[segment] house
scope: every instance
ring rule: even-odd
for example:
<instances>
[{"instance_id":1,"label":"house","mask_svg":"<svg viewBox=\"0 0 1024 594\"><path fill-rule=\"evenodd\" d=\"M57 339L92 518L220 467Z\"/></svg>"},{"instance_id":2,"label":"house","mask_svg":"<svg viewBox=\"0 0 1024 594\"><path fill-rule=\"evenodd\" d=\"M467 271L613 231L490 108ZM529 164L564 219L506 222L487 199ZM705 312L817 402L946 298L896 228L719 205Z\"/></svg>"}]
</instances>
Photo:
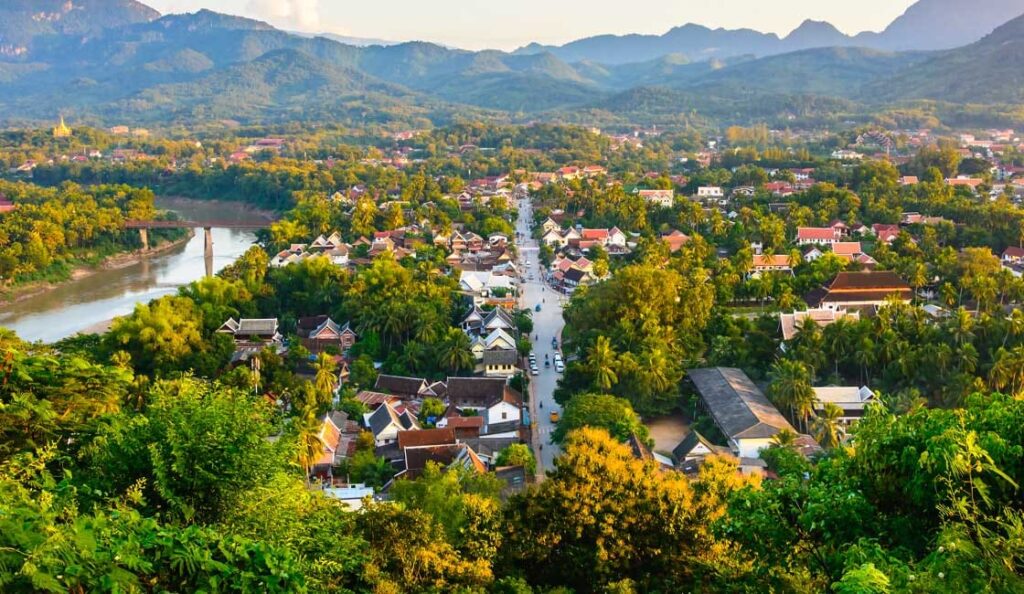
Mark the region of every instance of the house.
<instances>
[{"instance_id":1,"label":"house","mask_svg":"<svg viewBox=\"0 0 1024 594\"><path fill-rule=\"evenodd\" d=\"M522 418L522 396L508 386L504 378L449 377L447 382L449 403L460 410L478 411L486 420L486 426L512 421L520 422Z\"/></svg>"},{"instance_id":2,"label":"house","mask_svg":"<svg viewBox=\"0 0 1024 594\"><path fill-rule=\"evenodd\" d=\"M815 402L814 408L817 413L823 412L826 403L831 403L840 407L844 411L840 421L847 426L863 417L866 409L867 405L875 401L875 394L867 387L846 386L838 387L831 386L814 388Z\"/></svg>"},{"instance_id":3,"label":"house","mask_svg":"<svg viewBox=\"0 0 1024 594\"><path fill-rule=\"evenodd\" d=\"M655 463L660 470L674 470L675 466L672 459L666 456L653 451L633 432L626 441L626 445L630 450L634 458L642 461Z\"/></svg>"},{"instance_id":4,"label":"house","mask_svg":"<svg viewBox=\"0 0 1024 594\"><path fill-rule=\"evenodd\" d=\"M498 350L516 350L516 345L515 339L506 331L500 328L496 328L483 339L485 351Z\"/></svg>"},{"instance_id":5,"label":"house","mask_svg":"<svg viewBox=\"0 0 1024 594\"><path fill-rule=\"evenodd\" d=\"M667 244L671 253L678 252L684 245L690 241L690 237L678 230L674 230L666 234L662 235L661 239Z\"/></svg>"},{"instance_id":6,"label":"house","mask_svg":"<svg viewBox=\"0 0 1024 594\"><path fill-rule=\"evenodd\" d=\"M977 190L978 186L984 183L984 180L979 178L972 178L968 176L958 176L955 178L947 178L945 181L946 184L953 187L969 187L972 191Z\"/></svg>"},{"instance_id":7,"label":"house","mask_svg":"<svg viewBox=\"0 0 1024 594\"><path fill-rule=\"evenodd\" d=\"M14 210L15 206L6 196L0 195L0 214L10 212Z\"/></svg>"},{"instance_id":8,"label":"house","mask_svg":"<svg viewBox=\"0 0 1024 594\"><path fill-rule=\"evenodd\" d=\"M672 207L674 200L674 190L639 190L637 194L647 202L663 208L668 208Z\"/></svg>"},{"instance_id":9,"label":"house","mask_svg":"<svg viewBox=\"0 0 1024 594\"><path fill-rule=\"evenodd\" d=\"M683 462L705 457L711 455L731 454L729 448L713 444L701 434L695 430L691 430L689 434L674 448L672 452L678 464L682 464Z\"/></svg>"},{"instance_id":10,"label":"house","mask_svg":"<svg viewBox=\"0 0 1024 594\"><path fill-rule=\"evenodd\" d=\"M607 175L607 170L605 167L594 165L590 165L583 168L582 173L585 177L590 178L598 177Z\"/></svg>"},{"instance_id":11,"label":"house","mask_svg":"<svg viewBox=\"0 0 1024 594\"><path fill-rule=\"evenodd\" d=\"M883 306L888 299L894 298L909 304L913 297L913 289L895 273L891 271L862 271L860 272L840 272L827 287L811 293L804 299L810 306L831 309L877 307Z\"/></svg>"},{"instance_id":12,"label":"house","mask_svg":"<svg viewBox=\"0 0 1024 594\"><path fill-rule=\"evenodd\" d=\"M478 438L484 426L485 417L479 416L461 416L455 407L448 407L453 414L449 415L447 410L444 416L437 420L436 426L440 428L449 428L453 429L457 438L461 439L474 438Z\"/></svg>"},{"instance_id":13,"label":"house","mask_svg":"<svg viewBox=\"0 0 1024 594\"><path fill-rule=\"evenodd\" d=\"M320 446L319 454L310 469L310 475L331 479L333 472L333 467L341 461L343 452L340 451L342 438L342 428L338 425L343 425L348 416L342 412L338 412L333 415L329 414L324 416L320 421L320 428L316 436Z\"/></svg>"},{"instance_id":14,"label":"house","mask_svg":"<svg viewBox=\"0 0 1024 594\"><path fill-rule=\"evenodd\" d=\"M831 245L834 255L847 262L853 262L859 264L864 270L873 270L878 263L872 257L864 253L862 247L861 242L839 242Z\"/></svg>"},{"instance_id":15,"label":"house","mask_svg":"<svg viewBox=\"0 0 1024 594\"><path fill-rule=\"evenodd\" d=\"M342 353L348 351L355 343L357 336L347 321L344 325L339 325L326 315L298 318L296 332L305 347L312 353L319 353L332 346Z\"/></svg>"},{"instance_id":16,"label":"house","mask_svg":"<svg viewBox=\"0 0 1024 594\"><path fill-rule=\"evenodd\" d=\"M455 444L457 441L454 428L449 428L422 429L417 431L402 431L397 434L397 444L399 449L404 451L406 448L432 446L450 444Z\"/></svg>"},{"instance_id":17,"label":"house","mask_svg":"<svg viewBox=\"0 0 1024 594\"><path fill-rule=\"evenodd\" d=\"M1016 246L1010 246L1005 249L1001 258L1004 265L1019 265L1024 263L1024 249Z\"/></svg>"},{"instance_id":18,"label":"house","mask_svg":"<svg viewBox=\"0 0 1024 594\"><path fill-rule=\"evenodd\" d=\"M429 390L427 380L420 378L381 374L377 378L374 388L375 391L395 395L407 399L413 399L432 395Z\"/></svg>"},{"instance_id":19,"label":"house","mask_svg":"<svg viewBox=\"0 0 1024 594\"><path fill-rule=\"evenodd\" d=\"M899 235L900 231L899 225L893 224L880 224L876 223L871 226L872 232L878 240L888 244L892 243Z\"/></svg>"},{"instance_id":20,"label":"house","mask_svg":"<svg viewBox=\"0 0 1024 594\"><path fill-rule=\"evenodd\" d=\"M741 370L732 368L704 368L687 370L688 376L699 394L701 407L707 412L725 437L733 454L741 458L756 458L761 450L770 446L772 437L781 431L797 432L775 407Z\"/></svg>"},{"instance_id":21,"label":"house","mask_svg":"<svg viewBox=\"0 0 1024 594\"><path fill-rule=\"evenodd\" d=\"M495 377L508 378L514 376L517 372L517 364L519 360L518 354L516 350L488 350L484 351L481 361L483 368L483 372L486 377Z\"/></svg>"},{"instance_id":22,"label":"house","mask_svg":"<svg viewBox=\"0 0 1024 594\"><path fill-rule=\"evenodd\" d=\"M916 176L901 176L899 179L899 184L902 186L915 185L919 183L919 178Z\"/></svg>"},{"instance_id":23,"label":"house","mask_svg":"<svg viewBox=\"0 0 1024 594\"><path fill-rule=\"evenodd\" d=\"M825 245L831 244L839 242L842 233L837 229L830 227L817 228L813 227L799 227L797 233L796 241L798 245L810 245L814 244Z\"/></svg>"},{"instance_id":24,"label":"house","mask_svg":"<svg viewBox=\"0 0 1024 594\"><path fill-rule=\"evenodd\" d=\"M769 272L792 272L788 255L769 255L760 254L752 256L751 268L747 271L751 277L759 277L762 273Z\"/></svg>"},{"instance_id":25,"label":"house","mask_svg":"<svg viewBox=\"0 0 1024 594\"><path fill-rule=\"evenodd\" d=\"M861 160L865 157L863 155L855 151L845 149L842 149L831 152L831 158L835 160L846 161Z\"/></svg>"},{"instance_id":26,"label":"house","mask_svg":"<svg viewBox=\"0 0 1024 594\"><path fill-rule=\"evenodd\" d=\"M438 464L442 469L447 470L458 467L473 471L481 474L487 471L486 465L472 448L464 443L425 446L417 447L408 447L403 450L405 465L405 469L395 476L395 480L404 479L414 479L421 475L429 461Z\"/></svg>"},{"instance_id":27,"label":"house","mask_svg":"<svg viewBox=\"0 0 1024 594\"><path fill-rule=\"evenodd\" d=\"M561 167L555 172L560 180L573 180L582 178L583 174L580 168L573 166Z\"/></svg>"},{"instance_id":28,"label":"house","mask_svg":"<svg viewBox=\"0 0 1024 594\"><path fill-rule=\"evenodd\" d=\"M724 192L722 188L717 186L702 186L697 188L697 197L700 199L719 199L724 197Z\"/></svg>"},{"instance_id":29,"label":"house","mask_svg":"<svg viewBox=\"0 0 1024 594\"><path fill-rule=\"evenodd\" d=\"M550 217L549 217L541 224L541 228L544 234L554 231L560 231L561 227L559 224Z\"/></svg>"},{"instance_id":30,"label":"house","mask_svg":"<svg viewBox=\"0 0 1024 594\"><path fill-rule=\"evenodd\" d=\"M408 409L399 414L390 402L386 402L374 411L364 415L364 423L373 435L376 447L382 447L395 443L400 432L420 429L417 421Z\"/></svg>"},{"instance_id":31,"label":"house","mask_svg":"<svg viewBox=\"0 0 1024 594\"><path fill-rule=\"evenodd\" d=\"M489 333L498 330L503 330L510 333L516 329L516 325L510 314L504 308L495 308L485 316L482 322L482 327L484 331Z\"/></svg>"},{"instance_id":32,"label":"house","mask_svg":"<svg viewBox=\"0 0 1024 594\"><path fill-rule=\"evenodd\" d=\"M780 324L783 341L789 341L796 337L803 324L813 323L822 328L831 324L841 319L845 319L851 322L859 321L861 314L857 311L848 311L842 308L832 309L812 309L804 311L796 311L792 313L780 313Z\"/></svg>"},{"instance_id":33,"label":"house","mask_svg":"<svg viewBox=\"0 0 1024 594\"><path fill-rule=\"evenodd\" d=\"M512 278L504 275L495 274L493 270L483 271L476 271L462 270L459 282L460 290L472 296L475 304L480 305L484 303L491 297L503 297L513 292Z\"/></svg>"},{"instance_id":34,"label":"house","mask_svg":"<svg viewBox=\"0 0 1024 594\"><path fill-rule=\"evenodd\" d=\"M278 332L278 322L277 318L261 319L252 319L242 318L237 321L230 317L216 332L233 335L236 345L241 346L261 347L282 344L283 338Z\"/></svg>"},{"instance_id":35,"label":"house","mask_svg":"<svg viewBox=\"0 0 1024 594\"><path fill-rule=\"evenodd\" d=\"M488 316L488 312L485 311L478 306L474 304L469 311L460 324L460 328L469 335L479 335L482 331L484 323L484 319Z\"/></svg>"},{"instance_id":36,"label":"house","mask_svg":"<svg viewBox=\"0 0 1024 594\"><path fill-rule=\"evenodd\" d=\"M362 509L364 500L368 497L372 498L375 493L373 487L368 487L363 483L354 483L350 484L325 486L323 490L324 495L330 498L338 500L343 504L351 511L357 511Z\"/></svg>"},{"instance_id":37,"label":"house","mask_svg":"<svg viewBox=\"0 0 1024 594\"><path fill-rule=\"evenodd\" d=\"M608 232L606 243L607 246L626 247L627 241L627 235L617 227L613 227Z\"/></svg>"},{"instance_id":38,"label":"house","mask_svg":"<svg viewBox=\"0 0 1024 594\"><path fill-rule=\"evenodd\" d=\"M804 250L802 255L802 259L806 262L813 262L819 259L824 256L824 252L816 246L812 245Z\"/></svg>"}]
</instances>

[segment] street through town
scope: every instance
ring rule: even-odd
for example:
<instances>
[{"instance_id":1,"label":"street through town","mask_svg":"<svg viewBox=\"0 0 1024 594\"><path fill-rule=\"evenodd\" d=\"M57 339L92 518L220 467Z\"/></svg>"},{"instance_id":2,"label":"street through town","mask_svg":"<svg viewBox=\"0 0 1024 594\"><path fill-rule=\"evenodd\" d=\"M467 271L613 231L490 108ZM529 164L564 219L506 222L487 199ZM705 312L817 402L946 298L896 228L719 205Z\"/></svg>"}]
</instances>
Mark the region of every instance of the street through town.
<instances>
[{"instance_id":1,"label":"street through town","mask_svg":"<svg viewBox=\"0 0 1024 594\"><path fill-rule=\"evenodd\" d=\"M524 283L520 292L521 307L531 310L534 324L533 333L530 337L537 360L539 375L530 375L530 415L533 422L534 449L538 462L538 474L543 475L544 471L553 469L553 462L559 451L558 447L550 442L555 425L549 416L552 411L562 413L553 396L560 374L556 372L553 360L556 350L551 343L554 337L560 342L564 321L562 314L565 297L545 285L543 268L539 261L539 243L530 236L530 224L532 220L532 206L529 199L520 199L519 204L519 218L517 230L521 235L519 250ZM544 366L545 356L552 362L550 366ZM538 304L542 305L540 311L535 311Z\"/></svg>"}]
</instances>

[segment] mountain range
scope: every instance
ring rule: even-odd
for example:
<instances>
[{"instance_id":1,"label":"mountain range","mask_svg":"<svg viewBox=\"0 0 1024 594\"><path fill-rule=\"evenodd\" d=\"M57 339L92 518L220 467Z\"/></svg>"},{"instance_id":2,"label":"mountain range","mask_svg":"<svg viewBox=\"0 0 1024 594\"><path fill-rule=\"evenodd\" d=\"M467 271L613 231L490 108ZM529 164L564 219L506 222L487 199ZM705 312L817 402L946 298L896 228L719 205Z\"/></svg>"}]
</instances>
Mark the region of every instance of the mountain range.
<instances>
[{"instance_id":1,"label":"mountain range","mask_svg":"<svg viewBox=\"0 0 1024 594\"><path fill-rule=\"evenodd\" d=\"M681 122L698 118L736 121L849 114L925 100L959 103L1012 104L1024 101L1024 16L997 27L978 24L994 9L1024 11L1024 0L976 0L972 25L955 31L968 44L951 49L934 49L948 38L927 33L930 25L948 32L950 24L934 25L938 8L951 0L921 0L864 48L827 23L807 22L784 39L752 31L721 31L688 24L656 39L673 42L655 50L649 59L623 62L622 54L606 48L641 35L616 38L602 49L600 37L544 51L465 51L422 42L364 46L285 32L255 20L208 11L164 16L133 0L9 0L0 13L0 119L8 122L51 120L58 114L98 123L112 122L179 123L230 119L247 122L320 119L353 124L400 122L411 126L469 116L513 120ZM900 49L878 47L895 43L898 31Z\"/></svg>"},{"instance_id":2,"label":"mountain range","mask_svg":"<svg viewBox=\"0 0 1024 594\"><path fill-rule=\"evenodd\" d=\"M519 49L514 53L525 54L549 52L562 59L571 62L590 60L613 65L650 60L671 53L682 54L693 60L729 57L749 54L763 56L821 47L851 46L887 50L937 50L954 48L976 41L1013 17L1024 14L1024 0L919 0L881 32L864 32L850 37L826 22L807 20L785 37L746 29L733 30L708 28L697 24L688 24L674 28L662 35L604 35L585 38L559 46L531 44Z\"/></svg>"}]
</instances>

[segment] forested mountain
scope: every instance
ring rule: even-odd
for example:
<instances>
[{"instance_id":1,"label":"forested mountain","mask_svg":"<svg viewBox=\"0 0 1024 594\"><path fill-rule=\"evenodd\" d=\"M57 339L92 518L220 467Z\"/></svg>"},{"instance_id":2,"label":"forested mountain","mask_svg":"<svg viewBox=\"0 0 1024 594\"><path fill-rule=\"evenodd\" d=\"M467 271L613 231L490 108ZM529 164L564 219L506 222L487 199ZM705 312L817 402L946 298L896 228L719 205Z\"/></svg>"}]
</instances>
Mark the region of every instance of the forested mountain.
<instances>
[{"instance_id":1,"label":"forested mountain","mask_svg":"<svg viewBox=\"0 0 1024 594\"><path fill-rule=\"evenodd\" d=\"M722 45L719 32L693 25L676 28L658 42L655 59L622 63L631 53L600 54L604 59L575 60L591 51L500 52L459 50L422 42L356 48L327 38L289 34L258 21L207 11L149 19L156 14L133 2L91 0L62 5L72 7L49 23L46 34L33 35L24 52L0 56L0 120L45 121L62 114L78 121L160 123L210 119L264 120L337 118L347 123L440 121L457 113L512 118L580 121L588 114L602 115L595 120L673 122L693 117L747 119L867 112L886 105L918 99L985 104L1008 103L1021 99L1024 29L1019 18L974 45L938 53L889 51L841 46L853 42L827 23L808 21L783 40L752 31L729 32L729 42ZM0 10L31 20L36 11L19 1ZM700 49L710 43L738 55L721 59ZM97 30L99 20L84 17L102 12L112 26ZM593 49L601 44L592 40L573 47ZM907 14L932 14L920 8ZM928 6L943 0L921 0Z\"/></svg>"},{"instance_id":2,"label":"forested mountain","mask_svg":"<svg viewBox=\"0 0 1024 594\"><path fill-rule=\"evenodd\" d=\"M983 39L966 47L941 53L913 68L904 70L871 85L867 94L891 100L912 99L931 99L967 103L1018 103L1024 101L1024 15L1005 24Z\"/></svg>"},{"instance_id":3,"label":"forested mountain","mask_svg":"<svg viewBox=\"0 0 1024 594\"><path fill-rule=\"evenodd\" d=\"M151 21L160 17L160 13L135 0L5 0L0 6L0 56L16 56L30 53L32 44L39 39L56 34L82 36L95 34L106 28Z\"/></svg>"}]
</instances>

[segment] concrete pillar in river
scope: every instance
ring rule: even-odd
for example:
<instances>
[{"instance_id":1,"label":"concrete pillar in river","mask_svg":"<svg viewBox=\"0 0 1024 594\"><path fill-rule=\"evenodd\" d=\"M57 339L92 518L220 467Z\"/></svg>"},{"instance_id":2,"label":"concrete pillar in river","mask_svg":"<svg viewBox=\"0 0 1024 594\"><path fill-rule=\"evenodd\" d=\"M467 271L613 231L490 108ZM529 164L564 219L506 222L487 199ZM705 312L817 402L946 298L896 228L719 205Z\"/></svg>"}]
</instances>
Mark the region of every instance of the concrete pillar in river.
<instances>
[{"instance_id":1,"label":"concrete pillar in river","mask_svg":"<svg viewBox=\"0 0 1024 594\"><path fill-rule=\"evenodd\" d=\"M140 228L139 230L142 247L143 251L148 251L149 249L148 233L148 229L144 228Z\"/></svg>"},{"instance_id":2,"label":"concrete pillar in river","mask_svg":"<svg viewBox=\"0 0 1024 594\"><path fill-rule=\"evenodd\" d=\"M212 229L209 227L204 227L204 252L205 272L207 277L213 276L213 246Z\"/></svg>"}]
</instances>

